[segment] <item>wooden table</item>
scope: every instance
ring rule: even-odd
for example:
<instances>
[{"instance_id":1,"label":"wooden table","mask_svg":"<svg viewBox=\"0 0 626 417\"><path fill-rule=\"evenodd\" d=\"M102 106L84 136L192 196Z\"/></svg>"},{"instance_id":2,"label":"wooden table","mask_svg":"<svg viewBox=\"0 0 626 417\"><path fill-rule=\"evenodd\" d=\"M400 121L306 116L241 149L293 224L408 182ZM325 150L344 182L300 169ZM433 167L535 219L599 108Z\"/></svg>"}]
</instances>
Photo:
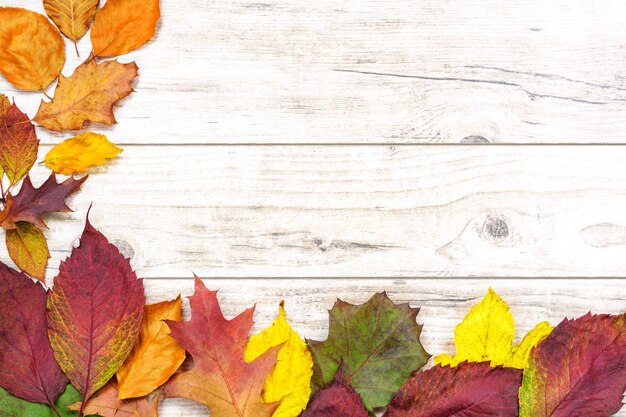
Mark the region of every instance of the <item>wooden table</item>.
<instances>
[{"instance_id":1,"label":"wooden table","mask_svg":"<svg viewBox=\"0 0 626 417\"><path fill-rule=\"evenodd\" d=\"M307 338L324 338L327 332L327 311L337 297L359 303L386 289L393 300L423 307L417 320L424 324L423 343L430 353L453 352L453 328L491 286L511 305L520 337L538 321L580 316L588 311L618 313L626 309L626 218L626 4L622 1L544 0L317 0L312 2L289 0L162 0L162 19L155 41L119 61L137 60L141 72L135 92L117 108L118 126L91 126L125 148L120 160L92 173L83 190L70 201L75 213L51 218L48 232L52 256L47 273L49 283L82 230L87 207L93 202L91 221L128 255L145 284L150 302L191 294L194 271L212 288L218 288L228 316L257 303L255 330L269 325L282 298L294 327ZM207 409L189 401L167 400L162 407L162 417L207 416ZM13 96L33 116L42 95L18 92L1 78L0 90ZM40 155L69 135L37 130L43 144ZM10 0L3 3L44 11L39 0ZM68 48L67 76L79 61L71 44ZM83 59L90 47L87 37L78 44ZM47 170L37 167L35 183L43 181ZM10 263L4 251L0 260Z\"/></svg>"}]
</instances>

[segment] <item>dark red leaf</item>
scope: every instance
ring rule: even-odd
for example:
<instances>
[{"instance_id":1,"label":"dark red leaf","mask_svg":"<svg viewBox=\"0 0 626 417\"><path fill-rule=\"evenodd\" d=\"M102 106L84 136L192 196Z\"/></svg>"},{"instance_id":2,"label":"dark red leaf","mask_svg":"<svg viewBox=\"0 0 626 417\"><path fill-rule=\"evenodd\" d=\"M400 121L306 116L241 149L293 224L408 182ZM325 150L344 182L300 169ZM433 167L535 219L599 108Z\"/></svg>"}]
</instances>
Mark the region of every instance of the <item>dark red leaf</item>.
<instances>
[{"instance_id":1,"label":"dark red leaf","mask_svg":"<svg viewBox=\"0 0 626 417\"><path fill-rule=\"evenodd\" d=\"M300 417L368 417L369 415L359 395L346 380L342 369L340 368L333 381L326 387L317 393L307 409L302 413Z\"/></svg>"}]
</instances>

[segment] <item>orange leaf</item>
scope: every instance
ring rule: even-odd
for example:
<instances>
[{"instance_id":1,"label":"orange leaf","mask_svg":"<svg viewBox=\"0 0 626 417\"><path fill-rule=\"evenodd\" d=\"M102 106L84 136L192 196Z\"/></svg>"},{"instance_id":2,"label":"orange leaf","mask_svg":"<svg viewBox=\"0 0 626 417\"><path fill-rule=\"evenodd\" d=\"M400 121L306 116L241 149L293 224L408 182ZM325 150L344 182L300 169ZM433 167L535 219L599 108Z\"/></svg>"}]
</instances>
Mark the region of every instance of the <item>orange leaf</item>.
<instances>
[{"instance_id":1,"label":"orange leaf","mask_svg":"<svg viewBox=\"0 0 626 417\"><path fill-rule=\"evenodd\" d=\"M115 382L109 382L92 397L86 404L84 411L84 415L92 414L107 417L135 417L139 416L144 417L158 417L158 406L161 394L161 391L157 391L152 398L141 398L122 401L118 400L118 392ZM68 406L69 409L77 411L80 407L80 402Z\"/></svg>"},{"instance_id":2,"label":"orange leaf","mask_svg":"<svg viewBox=\"0 0 626 417\"><path fill-rule=\"evenodd\" d=\"M50 18L61 31L64 34L70 39L75 42L83 36L88 30L97 8L98 0L43 0L44 9Z\"/></svg>"},{"instance_id":3,"label":"orange leaf","mask_svg":"<svg viewBox=\"0 0 626 417\"><path fill-rule=\"evenodd\" d=\"M145 306L139 339L133 350L117 373L119 398L124 399L144 396L150 393L167 381L181 365L185 359L185 351L169 334L169 329L164 320L182 321L182 300L179 296L176 300L162 302Z\"/></svg>"},{"instance_id":4,"label":"orange leaf","mask_svg":"<svg viewBox=\"0 0 626 417\"><path fill-rule=\"evenodd\" d=\"M91 38L94 54L98 56L113 56L125 54L141 46L154 36L156 25L160 16L159 0L108 0L102 8L97 12L91 32Z\"/></svg>"},{"instance_id":5,"label":"orange leaf","mask_svg":"<svg viewBox=\"0 0 626 417\"><path fill-rule=\"evenodd\" d=\"M74 73L68 78L61 75L55 91L55 98L49 103L42 101L37 114L34 119L40 125L48 129L56 131L71 129L82 129L86 121L91 121L112 125L116 122L113 112L113 105L119 100L129 95L133 90L131 85L137 74L138 68L135 63L122 64L116 61L107 61L97 64L94 59L91 57L76 69Z\"/></svg>"},{"instance_id":6,"label":"orange leaf","mask_svg":"<svg viewBox=\"0 0 626 417\"><path fill-rule=\"evenodd\" d=\"M6 244L8 251L10 257L21 270L43 282L45 270L49 256L50 257L46 239L41 230L36 226L26 222L16 222L16 229L10 229L6 231Z\"/></svg>"},{"instance_id":7,"label":"orange leaf","mask_svg":"<svg viewBox=\"0 0 626 417\"><path fill-rule=\"evenodd\" d=\"M26 175L36 160L39 142L33 125L27 115L20 111L14 103L11 105L7 97L0 94L0 166L7 176L11 184L15 184Z\"/></svg>"},{"instance_id":8,"label":"orange leaf","mask_svg":"<svg viewBox=\"0 0 626 417\"><path fill-rule=\"evenodd\" d=\"M45 89L60 73L65 63L64 43L59 32L45 16L22 8L0 7L0 72L15 86L22 89L36 91Z\"/></svg>"},{"instance_id":9,"label":"orange leaf","mask_svg":"<svg viewBox=\"0 0 626 417\"><path fill-rule=\"evenodd\" d=\"M282 345L270 349L252 362L245 362L244 352L251 327L254 308L245 311L231 320L225 320L217 299L217 292L209 291L196 276L195 283L195 293L190 298L192 316L190 321L180 322L168 321L172 336L185 348L193 358L194 364L192 369L175 375L165 386L166 397L186 397L210 407L212 417L271 417L279 403L264 404L260 401L264 383L269 373L276 363L277 354Z\"/></svg>"}]
</instances>

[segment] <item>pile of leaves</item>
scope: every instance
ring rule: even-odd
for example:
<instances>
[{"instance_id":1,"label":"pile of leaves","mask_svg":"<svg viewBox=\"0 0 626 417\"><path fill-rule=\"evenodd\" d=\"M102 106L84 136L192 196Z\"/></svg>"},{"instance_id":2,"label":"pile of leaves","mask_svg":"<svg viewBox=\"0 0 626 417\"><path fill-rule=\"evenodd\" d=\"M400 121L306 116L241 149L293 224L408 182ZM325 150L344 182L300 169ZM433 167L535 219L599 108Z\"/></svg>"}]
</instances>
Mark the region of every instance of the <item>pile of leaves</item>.
<instances>
[{"instance_id":1,"label":"pile of leaves","mask_svg":"<svg viewBox=\"0 0 626 417\"><path fill-rule=\"evenodd\" d=\"M547 322L540 323L515 345L515 327L508 305L491 289L455 329L456 354L438 354L431 369L421 370L431 358L420 342L422 327L415 322L420 309L395 303L382 291L363 304L354 305L338 300L329 312L329 337L324 341L303 340L288 324L284 304L280 305L273 325L250 337L254 307L229 320L224 317L217 296L196 277L194 294L189 297L191 319L182 321L182 297L146 306L142 279L138 279L129 262L87 219L80 243L62 263L51 289L0 262L0 417L72 417L88 415L157 417L160 402L180 396L206 405L214 417L368 417L383 409L385 417L491 417L599 417L612 415L620 409L626 384L626 315L587 315L573 320L565 319L554 328Z\"/></svg>"},{"instance_id":2,"label":"pile of leaves","mask_svg":"<svg viewBox=\"0 0 626 417\"><path fill-rule=\"evenodd\" d=\"M102 7L98 9L98 0L43 0L43 6L50 20L44 15L23 8L0 7L0 73L16 87L24 90L41 92L49 101L42 100L36 115L31 119L4 95L0 94L0 226L6 230L6 244L10 257L23 272L43 281L49 254L46 238L42 231L46 226L40 215L49 212L69 211L64 198L77 190L88 176L77 179L71 177L58 184L55 174L71 175L83 173L91 167L117 155L122 150L110 143L104 135L88 131L80 133L58 144L48 152L43 161L53 172L41 186L34 187L28 174L35 162L40 147L35 125L53 131L82 130L87 123L93 122L110 125L116 122L112 106L133 91L132 86L139 70L135 62L123 63L102 58L125 54L141 46L153 37L160 12L158 0L110 0ZM66 63L64 40L61 33L74 44L87 33L91 25L92 54L67 77L60 74ZM57 79L54 97L50 97L46 90Z\"/></svg>"}]
</instances>

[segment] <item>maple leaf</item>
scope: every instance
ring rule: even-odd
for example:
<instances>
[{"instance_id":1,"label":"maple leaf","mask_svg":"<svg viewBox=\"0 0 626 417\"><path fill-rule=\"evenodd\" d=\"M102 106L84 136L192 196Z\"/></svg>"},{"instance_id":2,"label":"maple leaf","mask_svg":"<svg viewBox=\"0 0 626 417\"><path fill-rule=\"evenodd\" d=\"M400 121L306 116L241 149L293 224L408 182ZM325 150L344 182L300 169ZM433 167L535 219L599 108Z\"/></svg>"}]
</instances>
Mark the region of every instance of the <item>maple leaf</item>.
<instances>
[{"instance_id":1,"label":"maple leaf","mask_svg":"<svg viewBox=\"0 0 626 417\"><path fill-rule=\"evenodd\" d=\"M17 195L13 196L8 193L5 207L0 213L0 225L6 229L15 229L17 222L23 221L43 227L47 227L41 216L46 213L51 212L66 212L71 211L66 205L65 200L69 195L77 191L87 178L87 176L81 178L77 180L70 178L60 183L56 182L55 174L51 174L49 178L38 188L34 188L28 175L24 180L20 190Z\"/></svg>"},{"instance_id":2,"label":"maple leaf","mask_svg":"<svg viewBox=\"0 0 626 417\"><path fill-rule=\"evenodd\" d=\"M453 356L446 354L437 355L434 359L435 364L455 366L464 361L476 362L491 361L493 366L501 365L523 369L528 360L530 350L548 335L554 328L547 322L541 322L525 336L521 343L517 345L512 345L515 333L514 320L507 303L502 300L490 287L488 292L482 301L472 307L469 313L455 329L454 336L457 353Z\"/></svg>"},{"instance_id":3,"label":"maple leaf","mask_svg":"<svg viewBox=\"0 0 626 417\"><path fill-rule=\"evenodd\" d=\"M48 20L45 16L22 8L6 7L0 7L0 72L17 88L34 91L43 90L60 74L65 62L64 42L59 32Z\"/></svg>"},{"instance_id":4,"label":"maple leaf","mask_svg":"<svg viewBox=\"0 0 626 417\"><path fill-rule=\"evenodd\" d=\"M47 335L46 312L46 292L40 284L32 281L29 277L11 268L0 262L0 365L0 385L16 397L31 402L37 402L52 405L65 388L68 382L56 362Z\"/></svg>"},{"instance_id":5,"label":"maple leaf","mask_svg":"<svg viewBox=\"0 0 626 417\"><path fill-rule=\"evenodd\" d=\"M0 387L0 417L50 417L54 416L59 417L77 417L77 413L67 408L70 404L80 401L80 393L71 385L67 385L64 392L58 398L53 407L39 403L34 403L28 402L13 396L5 390Z\"/></svg>"},{"instance_id":6,"label":"maple leaf","mask_svg":"<svg viewBox=\"0 0 626 417\"><path fill-rule=\"evenodd\" d=\"M15 222L16 228L7 230L6 233L6 244L8 251L10 257L21 270L38 279L44 283L45 268L49 257L50 257L46 239L41 230L36 226L26 222Z\"/></svg>"},{"instance_id":7,"label":"maple leaf","mask_svg":"<svg viewBox=\"0 0 626 417\"><path fill-rule=\"evenodd\" d=\"M133 91L132 84L137 75L138 67L134 62L123 64L116 61L106 61L98 64L91 56L78 67L69 78L61 75L57 84L54 97L51 102L41 102L39 109L34 119L39 125L54 131L82 129L85 123L89 121L112 125L116 122L113 112L113 105L121 99L127 96Z\"/></svg>"},{"instance_id":8,"label":"maple leaf","mask_svg":"<svg viewBox=\"0 0 626 417\"><path fill-rule=\"evenodd\" d=\"M48 333L50 342L59 365L71 382L81 393L83 406L96 390L103 386L118 370L138 339L145 299L142 280L138 279L132 270L129 261L98 231L90 224L88 218L78 247L73 249L70 256L60 264L58 275L54 279L54 286L48 296Z\"/></svg>"},{"instance_id":9,"label":"maple leaf","mask_svg":"<svg viewBox=\"0 0 626 417\"><path fill-rule=\"evenodd\" d=\"M53 147L46 155L43 162L56 173L68 175L83 172L92 166L105 164L106 159L113 158L123 150L109 142L105 135L89 132L85 132L74 137L67 139Z\"/></svg>"},{"instance_id":10,"label":"maple leaf","mask_svg":"<svg viewBox=\"0 0 626 417\"><path fill-rule=\"evenodd\" d=\"M194 365L192 369L175 375L165 386L166 397L185 397L210 407L212 417L271 417L279 404L266 404L261 401L262 387L267 376L276 363L276 357L280 347L272 348L252 362L245 362L244 351L251 326L254 308L246 310L232 320L226 320L222 313L217 297L217 292L209 291L200 279L195 277L195 293L189 298L191 305L191 320L182 322L167 321L171 334L192 357Z\"/></svg>"},{"instance_id":11,"label":"maple leaf","mask_svg":"<svg viewBox=\"0 0 626 417\"><path fill-rule=\"evenodd\" d=\"M182 300L179 296L176 300L162 302L145 306L139 339L133 350L117 373L119 398L122 399L145 396L166 382L180 366L185 359L185 351L169 334L169 329L164 320L182 321Z\"/></svg>"},{"instance_id":12,"label":"maple leaf","mask_svg":"<svg viewBox=\"0 0 626 417\"><path fill-rule=\"evenodd\" d=\"M95 56L115 56L125 54L141 46L153 37L155 32L157 23L160 16L159 0L108 0L102 8L98 11L90 34Z\"/></svg>"},{"instance_id":13,"label":"maple leaf","mask_svg":"<svg viewBox=\"0 0 626 417\"><path fill-rule=\"evenodd\" d=\"M345 378L360 395L368 411L387 405L393 395L410 376L412 372L422 367L431 355L426 353L419 340L422 326L415 323L419 309L413 309L407 304L395 305L384 292L375 295L363 305L354 305L338 300L329 312L330 322L328 339L324 341L307 341L314 360L314 372L312 382L315 389L320 389L331 382L334 375L338 372L340 364L343 360L349 370Z\"/></svg>"},{"instance_id":14,"label":"maple leaf","mask_svg":"<svg viewBox=\"0 0 626 417\"><path fill-rule=\"evenodd\" d=\"M50 18L66 37L75 42L83 36L87 31L96 12L98 0L43 0L44 9Z\"/></svg>"},{"instance_id":15,"label":"maple leaf","mask_svg":"<svg viewBox=\"0 0 626 417\"><path fill-rule=\"evenodd\" d=\"M435 366L414 376L400 389L391 402L383 417L445 417L452 416L475 417L518 417L517 393L521 383L522 371L514 368L491 367L489 362L474 363L462 362L457 367L441 366Z\"/></svg>"},{"instance_id":16,"label":"maple leaf","mask_svg":"<svg viewBox=\"0 0 626 417\"><path fill-rule=\"evenodd\" d=\"M369 417L369 414L364 405L362 400L359 395L350 384L346 382L343 365L341 366L333 381L315 395L309 406L299 417Z\"/></svg>"},{"instance_id":17,"label":"maple leaf","mask_svg":"<svg viewBox=\"0 0 626 417\"><path fill-rule=\"evenodd\" d=\"M0 166L9 179L11 185L15 184L26 175L36 160L39 142L35 132L35 129L28 116L19 110L15 103L11 104L6 96L0 94Z\"/></svg>"},{"instance_id":18,"label":"maple leaf","mask_svg":"<svg viewBox=\"0 0 626 417\"><path fill-rule=\"evenodd\" d=\"M279 308L279 314L271 326L250 337L244 353L245 360L251 362L269 349L282 345L278 353L276 366L272 370L266 380L263 388L262 401L266 403L280 402L279 407L271 417L298 417L309 401L311 390L310 383L312 375L312 357L304 341L291 327L287 321L284 305L281 301Z\"/></svg>"},{"instance_id":19,"label":"maple leaf","mask_svg":"<svg viewBox=\"0 0 626 417\"><path fill-rule=\"evenodd\" d=\"M589 314L574 320L565 319L555 328L553 332L532 351L528 365L524 372L523 382L519 394L520 417L608 417L621 409L623 394L626 389L626 314L614 316L608 315L593 315Z\"/></svg>"},{"instance_id":20,"label":"maple leaf","mask_svg":"<svg viewBox=\"0 0 626 417\"><path fill-rule=\"evenodd\" d=\"M127 416L138 417L158 417L158 409L161 391L157 391L154 395L149 398L145 397L127 400L118 400L117 384L113 382L109 382L92 397L87 403L84 410L85 414L93 414L105 417L123 417ZM71 411L80 409L80 402L76 402L68 407Z\"/></svg>"}]
</instances>

